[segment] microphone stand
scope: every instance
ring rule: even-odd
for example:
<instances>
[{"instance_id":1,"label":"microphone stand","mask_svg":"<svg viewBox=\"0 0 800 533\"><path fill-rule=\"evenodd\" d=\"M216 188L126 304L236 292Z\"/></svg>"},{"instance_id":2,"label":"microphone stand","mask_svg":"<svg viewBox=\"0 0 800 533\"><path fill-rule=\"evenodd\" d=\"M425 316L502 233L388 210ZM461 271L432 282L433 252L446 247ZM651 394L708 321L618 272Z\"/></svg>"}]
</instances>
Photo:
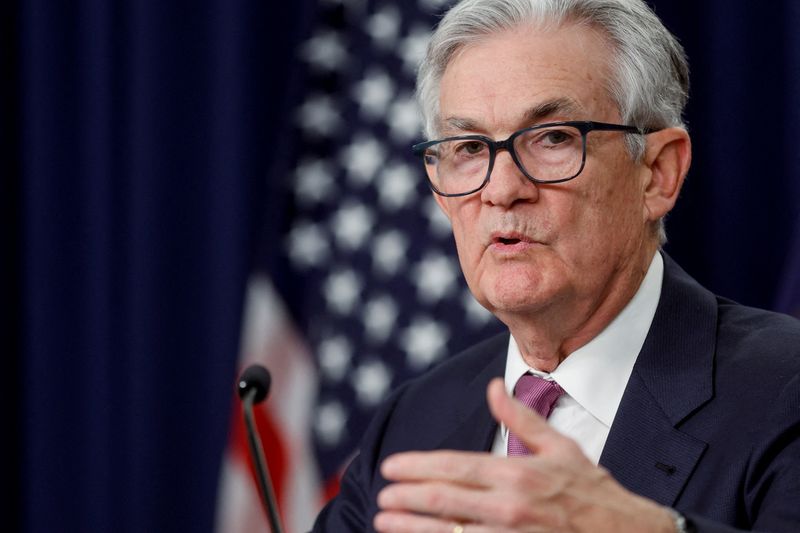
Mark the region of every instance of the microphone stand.
<instances>
[{"instance_id":1,"label":"microphone stand","mask_svg":"<svg viewBox=\"0 0 800 533\"><path fill-rule=\"evenodd\" d=\"M248 390L243 401L243 416L247 428L248 442L252 457L255 463L260 490L261 500L266 512L272 533L282 533L278 509L268 471L261 441L257 430L253 413L253 404L258 391L253 388Z\"/></svg>"}]
</instances>

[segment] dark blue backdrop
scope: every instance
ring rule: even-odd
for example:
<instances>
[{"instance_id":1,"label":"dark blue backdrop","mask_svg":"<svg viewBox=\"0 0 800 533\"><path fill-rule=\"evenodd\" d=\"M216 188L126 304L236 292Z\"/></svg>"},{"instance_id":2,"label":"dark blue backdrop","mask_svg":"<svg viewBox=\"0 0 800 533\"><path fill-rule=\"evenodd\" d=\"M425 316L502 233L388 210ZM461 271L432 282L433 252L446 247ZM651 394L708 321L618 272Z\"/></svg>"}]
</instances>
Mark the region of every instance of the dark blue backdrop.
<instances>
[{"instance_id":1,"label":"dark blue backdrop","mask_svg":"<svg viewBox=\"0 0 800 533\"><path fill-rule=\"evenodd\" d=\"M140 1L127 3L32 0L3 6L2 45L8 95L3 104L2 169L3 233L6 239L2 297L12 312L2 328L7 364L3 410L13 453L6 458L11 490L5 522L24 532L186 531L207 532L212 528L219 462L225 444L245 282L259 242L274 242L285 208L279 183L265 181L281 131L294 48L309 21L310 2L261 2L253 0ZM668 221L669 250L695 277L726 296L762 307L793 304L782 296L794 282L799 259L790 267L791 247L800 248L800 152L795 147L800 119L800 6L793 0L757 4L747 0L661 1L653 3L691 55L693 88L688 118L695 146L694 165L678 208Z\"/></svg>"}]
</instances>

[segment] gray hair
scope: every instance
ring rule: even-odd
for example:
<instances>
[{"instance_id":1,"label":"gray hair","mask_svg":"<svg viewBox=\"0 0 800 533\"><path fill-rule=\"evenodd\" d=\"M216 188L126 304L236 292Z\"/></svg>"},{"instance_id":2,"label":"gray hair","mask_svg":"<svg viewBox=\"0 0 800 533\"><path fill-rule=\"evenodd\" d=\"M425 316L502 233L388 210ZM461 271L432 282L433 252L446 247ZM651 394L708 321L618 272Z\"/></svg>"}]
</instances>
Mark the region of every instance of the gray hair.
<instances>
[{"instance_id":1,"label":"gray hair","mask_svg":"<svg viewBox=\"0 0 800 533\"><path fill-rule=\"evenodd\" d=\"M417 80L417 97L422 111L425 134L431 139L437 135L439 95L439 85L445 70L454 54L464 46L487 36L528 24L557 26L569 22L588 25L600 29L616 52L611 59L612 77L608 90L612 99L617 105L623 122L643 128L683 127L682 114L688 97L689 73L688 64L683 48L647 5L641 0L464 0L452 8L441 21L432 37L425 57L419 68ZM641 155L644 143L639 135L630 135L635 144L629 147L637 160Z\"/></svg>"},{"instance_id":2,"label":"gray hair","mask_svg":"<svg viewBox=\"0 0 800 533\"><path fill-rule=\"evenodd\" d=\"M600 30L614 50L610 63L612 74L607 89L612 100L616 103L623 123L645 128L684 127L682 116L688 98L689 82L689 68L684 49L643 0L462 0L444 16L433 35L417 76L417 98L422 111L425 134L431 139L437 136L439 120L439 86L446 68L456 52L465 46L487 36L531 24L541 28L556 27L568 23L583 24ZM640 160L644 152L645 141L641 135L632 134L626 137L627 148L634 160ZM665 238L662 226L659 232L662 243Z\"/></svg>"}]
</instances>

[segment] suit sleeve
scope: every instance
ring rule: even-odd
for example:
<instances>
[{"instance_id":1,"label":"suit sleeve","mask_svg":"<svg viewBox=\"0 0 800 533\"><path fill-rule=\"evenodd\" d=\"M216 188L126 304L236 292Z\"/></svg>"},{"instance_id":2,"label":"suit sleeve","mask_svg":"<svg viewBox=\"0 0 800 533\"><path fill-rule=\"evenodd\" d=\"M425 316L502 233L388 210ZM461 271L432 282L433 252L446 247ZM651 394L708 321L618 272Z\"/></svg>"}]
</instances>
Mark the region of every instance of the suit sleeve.
<instances>
[{"instance_id":1,"label":"suit sleeve","mask_svg":"<svg viewBox=\"0 0 800 533\"><path fill-rule=\"evenodd\" d=\"M746 492L747 506L750 511L754 531L777 532L800 532L800 375L795 375L783 390L774 406L765 406L765 412L773 411L773 416L769 418L767 437L753 455Z\"/></svg>"},{"instance_id":2,"label":"suit sleeve","mask_svg":"<svg viewBox=\"0 0 800 533\"><path fill-rule=\"evenodd\" d=\"M784 388L773 406L764 406L765 416L764 437L752 453L745 487L746 519L752 526L747 529L737 529L716 523L703 517L686 514L693 523L698 533L735 533L743 531L770 533L797 533L800 529L800 375L795 375Z\"/></svg>"}]
</instances>

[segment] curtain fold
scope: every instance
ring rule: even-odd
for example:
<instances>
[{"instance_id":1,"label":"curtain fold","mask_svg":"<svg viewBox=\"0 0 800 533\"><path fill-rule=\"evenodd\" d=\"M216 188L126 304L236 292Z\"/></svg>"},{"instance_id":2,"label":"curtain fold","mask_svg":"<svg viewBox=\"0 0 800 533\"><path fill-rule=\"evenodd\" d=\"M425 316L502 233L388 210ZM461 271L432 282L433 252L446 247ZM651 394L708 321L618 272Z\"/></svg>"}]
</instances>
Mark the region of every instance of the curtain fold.
<instances>
[{"instance_id":1,"label":"curtain fold","mask_svg":"<svg viewBox=\"0 0 800 533\"><path fill-rule=\"evenodd\" d=\"M118 3L90 0L75 2L19 2L17 79L20 89L20 192L21 356L19 361L21 509L16 511L24 531L211 531L218 471L225 442L238 347L243 296L261 218L270 145L279 134L270 127L280 115L283 86L301 10L252 1L140 2Z\"/></svg>"}]
</instances>

